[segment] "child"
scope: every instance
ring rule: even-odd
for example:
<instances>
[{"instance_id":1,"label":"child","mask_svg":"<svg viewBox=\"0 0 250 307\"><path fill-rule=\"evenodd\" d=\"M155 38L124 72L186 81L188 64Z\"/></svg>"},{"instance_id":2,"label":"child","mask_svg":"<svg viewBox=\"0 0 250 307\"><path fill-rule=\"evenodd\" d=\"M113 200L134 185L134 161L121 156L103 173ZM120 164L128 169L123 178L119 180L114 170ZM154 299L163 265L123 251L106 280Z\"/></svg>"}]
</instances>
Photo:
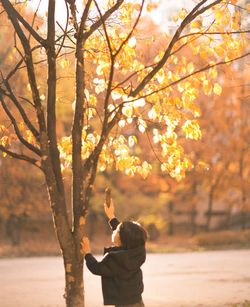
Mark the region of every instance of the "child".
<instances>
[{"instance_id":1,"label":"child","mask_svg":"<svg viewBox=\"0 0 250 307\"><path fill-rule=\"evenodd\" d=\"M104 206L105 212L109 219L109 223L113 231L112 237L113 247L103 249L105 254L102 260L99 263L91 253L91 251L88 238L84 237L82 240L82 250L85 255L86 264L91 273L102 276L102 288L104 301L104 305L115 305L115 307L143 307L144 305L142 300L143 284L141 266L145 261L146 257L145 244L147 237L146 231L137 222L125 221L121 223L115 218L114 211L114 207L112 199L109 208L105 202Z\"/></svg>"}]
</instances>

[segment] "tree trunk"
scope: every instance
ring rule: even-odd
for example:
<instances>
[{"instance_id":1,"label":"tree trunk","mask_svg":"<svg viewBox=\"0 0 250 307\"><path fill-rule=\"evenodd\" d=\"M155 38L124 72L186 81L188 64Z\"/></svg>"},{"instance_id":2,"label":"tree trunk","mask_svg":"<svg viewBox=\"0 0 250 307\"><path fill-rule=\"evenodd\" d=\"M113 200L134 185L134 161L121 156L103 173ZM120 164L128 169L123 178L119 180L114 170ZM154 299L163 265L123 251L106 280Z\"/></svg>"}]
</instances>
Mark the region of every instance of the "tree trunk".
<instances>
[{"instance_id":1,"label":"tree trunk","mask_svg":"<svg viewBox=\"0 0 250 307\"><path fill-rule=\"evenodd\" d=\"M210 231L210 227L213 210L214 195L216 190L217 190L219 183L222 177L224 172L227 168L229 164L227 161L222 170L215 179L214 183L210 186L210 189L208 198L208 207L207 216L206 231L208 232Z\"/></svg>"},{"instance_id":2,"label":"tree trunk","mask_svg":"<svg viewBox=\"0 0 250 307\"><path fill-rule=\"evenodd\" d=\"M65 293L64 295L67 307L84 307L83 265L83 256L80 250L80 243L83 233L83 225L79 225L72 233L71 224L68 219L67 209L66 205L64 192L61 191L58 187L49 158L48 158L43 161L48 192L52 211L55 230L60 246L63 255L65 275Z\"/></svg>"},{"instance_id":3,"label":"tree trunk","mask_svg":"<svg viewBox=\"0 0 250 307\"><path fill-rule=\"evenodd\" d=\"M246 196L245 183L243 174L244 166L244 149L242 149L240 154L239 167L240 182L241 192L241 201L240 199L241 207L241 224L242 230L245 230L246 228L246 214L247 212L245 207L246 203Z\"/></svg>"},{"instance_id":4,"label":"tree trunk","mask_svg":"<svg viewBox=\"0 0 250 307\"><path fill-rule=\"evenodd\" d=\"M207 215L206 230L208 233L210 230L211 219L212 215L213 203L214 190L215 189L211 188L209 193L208 208Z\"/></svg>"},{"instance_id":5,"label":"tree trunk","mask_svg":"<svg viewBox=\"0 0 250 307\"><path fill-rule=\"evenodd\" d=\"M172 202L171 201L168 205L168 234L169 236L173 236L174 234L174 203Z\"/></svg>"},{"instance_id":6,"label":"tree trunk","mask_svg":"<svg viewBox=\"0 0 250 307\"><path fill-rule=\"evenodd\" d=\"M225 229L229 230L230 228L231 219L232 213L232 205L229 205L229 207L226 213L225 225Z\"/></svg>"},{"instance_id":7,"label":"tree trunk","mask_svg":"<svg viewBox=\"0 0 250 307\"><path fill-rule=\"evenodd\" d=\"M190 217L191 215L191 227L192 235L195 235L196 233L196 229L197 231L196 226L196 215L197 213L195 205L192 206Z\"/></svg>"},{"instance_id":8,"label":"tree trunk","mask_svg":"<svg viewBox=\"0 0 250 307\"><path fill-rule=\"evenodd\" d=\"M246 213L243 209L241 212L241 226L242 230L246 230Z\"/></svg>"},{"instance_id":9,"label":"tree trunk","mask_svg":"<svg viewBox=\"0 0 250 307\"><path fill-rule=\"evenodd\" d=\"M83 257L80 257L80 259L76 256L74 256L70 264L64 257L65 279L66 286L65 289L65 294L64 296L66 300L66 306L69 307L83 307L85 306L84 301L84 293L83 272Z\"/></svg>"}]
</instances>

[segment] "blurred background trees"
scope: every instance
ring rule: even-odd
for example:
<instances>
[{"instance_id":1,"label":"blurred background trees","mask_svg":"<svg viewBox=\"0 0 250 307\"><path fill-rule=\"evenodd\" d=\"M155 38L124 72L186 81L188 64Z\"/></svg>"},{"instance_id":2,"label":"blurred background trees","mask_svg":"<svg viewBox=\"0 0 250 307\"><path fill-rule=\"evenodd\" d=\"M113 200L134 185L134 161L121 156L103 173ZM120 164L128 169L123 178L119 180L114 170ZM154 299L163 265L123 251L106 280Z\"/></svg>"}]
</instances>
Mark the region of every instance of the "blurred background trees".
<instances>
[{"instance_id":1,"label":"blurred background trees","mask_svg":"<svg viewBox=\"0 0 250 307\"><path fill-rule=\"evenodd\" d=\"M203 115L199 120L203 137L199 143L183 140L183 145L192 158L194 166L187 174L186 178L177 184L172 178L165 176L160 172L161 162L157 160L157 153L152 150L148 134L153 134L157 125L149 123L149 131L143 135L131 127L124 127L124 134L128 136L133 133L138 139L138 143L132 148L136 154L140 153L143 158L151 160L155 172L145 180L136 174L132 179L121 173L117 173L109 169L104 171L99 177L91 199L92 205L89 214L89 230L90 234L98 231L105 221L102 212L102 207L104 199L103 194L106 185L110 185L113 191L114 200L117 205L117 212L121 217L138 219L145 224L151 234L152 239L157 238L160 234L172 234L188 230L193 234L198 232L219 229L240 228L244 229L250 226L250 218L249 214L250 158L249 137L250 133L249 106L249 58L245 58L231 66L225 66L209 72L211 79L218 78L223 88L221 95L209 95L214 91L222 91L219 86L216 90L208 79L203 83L203 87L200 91L194 111ZM18 239L8 230L11 223L16 223L18 229L24 225L32 224L32 220L38 224L44 220L49 220L50 214L47 204L45 184L43 178L36 169L21 163L13 163L13 159L0 157L0 209L2 233L7 233L14 244L22 239ZM72 106L74 81L71 73L74 66L73 59L74 55L69 52L60 58L58 68L58 77L60 81L57 91L58 107L57 111L61 121L58 127L59 135L67 134L70 130L69 120L73 113ZM141 42L138 48L138 58L146 65L151 63L169 38L161 32L160 28L148 17L143 17L135 38ZM18 57L18 51L12 48L14 34L6 21L2 19L0 38L2 44L7 47L0 50L0 63L7 71L11 66L12 61ZM197 58L189 45L179 51L179 57L185 66L186 57L192 58L198 64L206 63L210 50L203 50L204 58ZM20 73L15 80L16 91L27 94L30 90L25 74ZM71 199L70 178L66 171L65 176L67 198ZM235 30L239 30L241 22L235 14ZM9 120L1 111L0 118L2 124ZM40 84L41 92L47 87L45 78ZM42 62L38 69L38 73L41 77L44 72ZM38 16L37 27L42 26L43 22L42 18ZM26 13L27 19L32 23L32 14ZM178 98L180 89L172 89ZM33 112L31 107L28 115L32 120ZM192 70L192 65L187 63L187 69ZM92 220L98 221L97 226L93 226ZM224 50L218 49L214 51L220 54ZM32 225L25 230L35 230ZM203 48L198 43L194 48ZM26 151L21 146L19 152ZM16 216L21 222L15 222ZM4 128L0 126L0 133Z\"/></svg>"}]
</instances>

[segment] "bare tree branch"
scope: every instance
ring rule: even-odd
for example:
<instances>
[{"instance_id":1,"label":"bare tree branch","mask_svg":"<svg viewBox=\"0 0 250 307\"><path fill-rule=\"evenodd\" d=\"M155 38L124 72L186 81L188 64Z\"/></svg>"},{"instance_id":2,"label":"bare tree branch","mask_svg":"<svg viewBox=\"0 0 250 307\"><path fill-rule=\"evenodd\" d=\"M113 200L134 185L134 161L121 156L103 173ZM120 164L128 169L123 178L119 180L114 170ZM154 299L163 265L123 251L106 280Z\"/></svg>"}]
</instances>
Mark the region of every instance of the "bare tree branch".
<instances>
[{"instance_id":1,"label":"bare tree branch","mask_svg":"<svg viewBox=\"0 0 250 307\"><path fill-rule=\"evenodd\" d=\"M228 31L222 32L218 31L208 32L207 31L203 32L199 32L189 33L179 37L179 40L181 40L181 39L196 35L199 35L199 37L203 36L212 35L226 35L237 34L250 33L250 30L241 30L237 31Z\"/></svg>"},{"instance_id":2,"label":"bare tree branch","mask_svg":"<svg viewBox=\"0 0 250 307\"><path fill-rule=\"evenodd\" d=\"M60 159L60 154L58 149L57 140L57 129L56 125L57 121L56 116L56 88L57 84L56 80L56 61L55 38L55 0L50 0L48 4L48 10L47 33L47 41L48 47L47 51L48 73L48 82L47 105L47 126L49 145L50 154L52 162L52 166L56 181L58 190L60 195L64 195L64 186L62 178ZM58 203L57 206L63 205Z\"/></svg>"},{"instance_id":3,"label":"bare tree branch","mask_svg":"<svg viewBox=\"0 0 250 307\"><path fill-rule=\"evenodd\" d=\"M67 33L66 35L68 27L69 21L69 10L66 2L65 1L67 15L66 18L66 22L65 29L63 29L63 33L64 33L61 45L58 50L56 55L56 59L60 53L61 50L64 46L65 39L67 35ZM57 24L59 24L58 21Z\"/></svg>"},{"instance_id":4,"label":"bare tree branch","mask_svg":"<svg viewBox=\"0 0 250 307\"><path fill-rule=\"evenodd\" d=\"M147 137L150 147L153 152L156 159L161 163L163 163L163 161L161 161L161 160L156 152L154 147L151 141L147 130L146 129L146 133Z\"/></svg>"},{"instance_id":5,"label":"bare tree branch","mask_svg":"<svg viewBox=\"0 0 250 307\"><path fill-rule=\"evenodd\" d=\"M85 174L90 172L90 175L88 179L88 183L86 189L85 197L87 198L85 200L88 205L90 195L93 185L96 176L98 163L100 154L109 134L113 128L119 121L121 119L122 113L122 107L121 105L116 113L116 114L110 122L106 125L106 129L103 129L102 134L100 138L100 140L93 151L89 157L85 162L83 170ZM87 207L81 209L84 213L87 209Z\"/></svg>"},{"instance_id":6,"label":"bare tree branch","mask_svg":"<svg viewBox=\"0 0 250 307\"><path fill-rule=\"evenodd\" d=\"M44 116L44 113L42 109L41 101L37 85L36 78L33 61L32 53L29 42L27 38L21 28L19 24L19 21L16 15L17 14L12 14L13 10L12 11L13 8L9 1L5 0L1 0L2 5L3 5L14 28L20 40L25 53L25 59L24 59L27 66L27 69L28 77L32 93L33 100L36 107L37 115L40 131L46 132L46 124ZM17 70L17 65L16 68Z\"/></svg>"},{"instance_id":7,"label":"bare tree branch","mask_svg":"<svg viewBox=\"0 0 250 307\"><path fill-rule=\"evenodd\" d=\"M78 24L76 14L76 9L75 0L65 0L65 3L68 3L70 7L70 11L72 16L72 22L77 33L78 31Z\"/></svg>"},{"instance_id":8,"label":"bare tree branch","mask_svg":"<svg viewBox=\"0 0 250 307\"><path fill-rule=\"evenodd\" d=\"M17 108L23 120L32 133L36 140L39 141L39 133L35 127L33 125L29 119L25 111L20 103L14 94L10 85L8 81L4 80L5 81L5 85L8 92L3 91L0 87L0 94L2 91L2 93L10 98L13 102Z\"/></svg>"},{"instance_id":9,"label":"bare tree branch","mask_svg":"<svg viewBox=\"0 0 250 307\"><path fill-rule=\"evenodd\" d=\"M8 108L2 96L0 94L0 100L3 108L6 114L9 118L10 119L13 126L16 134L21 143L27 148L38 155L39 156L41 156L41 152L38 148L31 144L25 139L21 133L16 121L16 120Z\"/></svg>"},{"instance_id":10,"label":"bare tree branch","mask_svg":"<svg viewBox=\"0 0 250 307\"><path fill-rule=\"evenodd\" d=\"M22 58L9 73L6 77L5 80L9 80L12 76L14 76L15 73L19 70L21 65L24 61L24 59ZM40 45L33 47L31 50L31 52L35 51L36 49L41 48L41 45Z\"/></svg>"},{"instance_id":11,"label":"bare tree branch","mask_svg":"<svg viewBox=\"0 0 250 307\"><path fill-rule=\"evenodd\" d=\"M76 100L74 116L72 130L72 162L73 184L73 200L74 222L74 227L75 235L78 235L79 226L80 226L78 221L81 213L81 209L84 205L84 202L82 190L83 179L82 162L82 133L84 121L84 115L86 108L86 99L84 90L86 85L85 82L85 70L84 49L84 45L86 40L84 37L84 31L87 18L90 7L92 0L88 0L82 13L80 25L77 29L77 33L76 54Z\"/></svg>"},{"instance_id":12,"label":"bare tree branch","mask_svg":"<svg viewBox=\"0 0 250 307\"><path fill-rule=\"evenodd\" d=\"M104 30L105 36L107 43L109 51L110 57L110 68L108 84L106 93L104 101L104 119L102 127L102 132L105 129L108 121L108 111L107 111L109 99L110 98L112 85L114 74L114 69L115 59L116 55L113 55L113 52L110 39L108 34L104 19L100 9L96 1L94 0L95 4L96 7L100 16L101 22L102 20L102 25Z\"/></svg>"},{"instance_id":13,"label":"bare tree branch","mask_svg":"<svg viewBox=\"0 0 250 307\"><path fill-rule=\"evenodd\" d=\"M1 0L2 5L5 10L12 21L12 19L14 19L19 21L33 37L34 38L43 46L46 47L46 40L43 39L30 25L19 13L13 6L9 0Z\"/></svg>"},{"instance_id":14,"label":"bare tree branch","mask_svg":"<svg viewBox=\"0 0 250 307\"><path fill-rule=\"evenodd\" d=\"M41 4L41 1L43 0L39 0L39 2L36 9L35 13L34 13L31 25L32 30L34 25L35 24L35 20L37 16L38 11ZM32 33L29 33L28 41L29 40L30 42L31 34Z\"/></svg>"},{"instance_id":15,"label":"bare tree branch","mask_svg":"<svg viewBox=\"0 0 250 307\"><path fill-rule=\"evenodd\" d=\"M105 21L102 14L97 2L94 0L94 2L100 17L100 21L101 20L105 35L105 36L107 43L111 59L114 57L113 54L113 52L110 39L108 34L106 26Z\"/></svg>"},{"instance_id":16,"label":"bare tree branch","mask_svg":"<svg viewBox=\"0 0 250 307\"><path fill-rule=\"evenodd\" d=\"M59 41L63 36L63 38L66 37L74 44L72 45L76 45L76 44L69 35L69 32L71 31L65 32L65 28L64 30L63 28L57 20L57 24L63 32L63 35L59 37L60 38L55 41ZM63 46L64 48L66 47L64 46Z\"/></svg>"},{"instance_id":17,"label":"bare tree branch","mask_svg":"<svg viewBox=\"0 0 250 307\"><path fill-rule=\"evenodd\" d=\"M39 165L38 167L38 160L31 158L25 155L16 153L11 151L7 149L2 145L0 143L0 151L1 151L14 158L28 162L34 165L40 169L41 169Z\"/></svg>"},{"instance_id":18,"label":"bare tree branch","mask_svg":"<svg viewBox=\"0 0 250 307\"><path fill-rule=\"evenodd\" d=\"M84 39L86 39L94 33L103 23L103 21L105 22L114 12L118 10L119 7L123 4L124 0L117 0L116 4L104 13L102 20L101 19L101 18L93 24L91 26L89 30L84 33Z\"/></svg>"}]
</instances>

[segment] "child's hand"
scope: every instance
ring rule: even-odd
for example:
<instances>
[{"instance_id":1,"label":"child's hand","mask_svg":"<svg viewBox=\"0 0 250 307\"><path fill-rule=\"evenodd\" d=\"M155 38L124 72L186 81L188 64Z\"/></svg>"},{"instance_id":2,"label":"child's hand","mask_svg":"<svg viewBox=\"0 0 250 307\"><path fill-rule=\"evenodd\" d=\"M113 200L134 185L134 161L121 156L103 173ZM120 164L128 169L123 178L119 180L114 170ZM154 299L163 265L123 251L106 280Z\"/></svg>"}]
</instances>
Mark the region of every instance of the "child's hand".
<instances>
[{"instance_id":1,"label":"child's hand","mask_svg":"<svg viewBox=\"0 0 250 307\"><path fill-rule=\"evenodd\" d=\"M112 200L111 198L109 208L108 206L105 202L104 205L104 210L107 216L110 220L114 218L115 217L114 210L114 205Z\"/></svg>"},{"instance_id":2,"label":"child's hand","mask_svg":"<svg viewBox=\"0 0 250 307\"><path fill-rule=\"evenodd\" d=\"M88 238L87 237L83 237L81 243L81 251L84 255L85 254L91 253L90 243Z\"/></svg>"}]
</instances>

